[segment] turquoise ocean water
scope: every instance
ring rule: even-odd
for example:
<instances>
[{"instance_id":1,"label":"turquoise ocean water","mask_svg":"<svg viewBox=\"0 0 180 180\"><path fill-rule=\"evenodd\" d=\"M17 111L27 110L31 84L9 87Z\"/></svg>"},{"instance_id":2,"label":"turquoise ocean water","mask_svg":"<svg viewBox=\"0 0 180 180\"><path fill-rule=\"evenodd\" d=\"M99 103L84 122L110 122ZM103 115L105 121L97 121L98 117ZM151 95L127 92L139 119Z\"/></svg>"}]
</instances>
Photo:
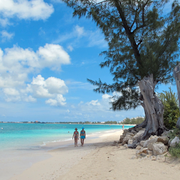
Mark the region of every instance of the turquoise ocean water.
<instances>
[{"instance_id":1,"label":"turquoise ocean water","mask_svg":"<svg viewBox=\"0 0 180 180\"><path fill-rule=\"evenodd\" d=\"M95 125L83 124L85 125L79 124L36 124L16 123L1 123L0 126L0 150L4 150L8 149L11 150L25 147L29 147L38 146L40 147L45 145L49 143L65 141L70 140L72 139L72 135L76 127L80 130L84 127L88 136L89 135L97 134L104 131L122 129L122 125ZM125 128L128 128L133 126L125 126Z\"/></svg>"},{"instance_id":2,"label":"turquoise ocean water","mask_svg":"<svg viewBox=\"0 0 180 180\"><path fill-rule=\"evenodd\" d=\"M48 151L52 149L57 149L60 151L59 147L73 146L72 134L73 134L75 128L77 127L79 131L84 127L87 135L87 139L97 138L107 132L111 132L122 129L122 125L91 125L83 124L85 125L79 124L40 124L6 123L0 123L0 155L1 153L0 160L0 180L8 180L12 177L21 173L26 169L36 162L44 160L51 157ZM133 126L126 126L123 128L128 128Z\"/></svg>"}]
</instances>

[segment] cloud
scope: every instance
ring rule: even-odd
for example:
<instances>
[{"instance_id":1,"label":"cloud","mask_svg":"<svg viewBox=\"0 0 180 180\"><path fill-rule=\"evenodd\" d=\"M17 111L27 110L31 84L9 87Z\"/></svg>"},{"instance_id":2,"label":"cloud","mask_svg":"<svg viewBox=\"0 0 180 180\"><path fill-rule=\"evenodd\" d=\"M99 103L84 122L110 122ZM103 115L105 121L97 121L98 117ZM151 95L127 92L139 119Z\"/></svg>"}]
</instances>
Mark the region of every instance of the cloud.
<instances>
[{"instance_id":1,"label":"cloud","mask_svg":"<svg viewBox=\"0 0 180 180\"><path fill-rule=\"evenodd\" d=\"M81 27L77 25L76 24L75 31L79 37L84 35L84 27Z\"/></svg>"},{"instance_id":2,"label":"cloud","mask_svg":"<svg viewBox=\"0 0 180 180\"><path fill-rule=\"evenodd\" d=\"M70 44L67 48L71 51L73 51L73 48Z\"/></svg>"},{"instance_id":3,"label":"cloud","mask_svg":"<svg viewBox=\"0 0 180 180\"><path fill-rule=\"evenodd\" d=\"M69 56L64 50L61 46L52 44L47 44L43 47L40 47L37 53L41 60L40 62L40 66L43 67L52 67L52 69L60 70L58 69L60 69L60 65L63 64L69 64L70 62L70 58Z\"/></svg>"},{"instance_id":4,"label":"cloud","mask_svg":"<svg viewBox=\"0 0 180 180\"><path fill-rule=\"evenodd\" d=\"M69 80L67 80L66 83L70 89L80 89L93 90L94 88L95 87L91 84L87 82L84 83L84 82Z\"/></svg>"},{"instance_id":5,"label":"cloud","mask_svg":"<svg viewBox=\"0 0 180 180\"><path fill-rule=\"evenodd\" d=\"M5 96L5 100L8 102L15 102L19 101L32 102L36 102L38 98L49 99L45 101L46 103L52 106L63 106L66 104L66 100L63 96L64 93L65 95L68 91L68 89L64 81L58 78L52 77L47 78L46 80L40 75L36 76L38 77L33 78L32 82L29 84L27 84L25 88L15 89L17 88L3 88L3 92Z\"/></svg>"},{"instance_id":6,"label":"cloud","mask_svg":"<svg viewBox=\"0 0 180 180\"><path fill-rule=\"evenodd\" d=\"M26 89L21 91L21 92L28 93L26 94L31 93L32 96L36 98L48 98L50 99L46 100L46 104L50 104L52 106L64 106L66 103L66 99L62 95L68 93L68 89L64 81L58 78L52 77L47 78L46 80L40 75L39 75L35 78L32 79L34 80L30 83L32 84L28 84Z\"/></svg>"},{"instance_id":7,"label":"cloud","mask_svg":"<svg viewBox=\"0 0 180 180\"><path fill-rule=\"evenodd\" d=\"M3 92L5 96L5 100L8 102L16 102L21 100L20 95L20 93L18 92L19 91L14 88L5 88L4 87Z\"/></svg>"},{"instance_id":8,"label":"cloud","mask_svg":"<svg viewBox=\"0 0 180 180\"><path fill-rule=\"evenodd\" d=\"M108 47L108 43L105 41L104 36L103 36L101 31L99 30L94 31L96 32L90 31L88 33L88 38L89 44L88 42L88 47L92 47L97 46L100 48L106 48Z\"/></svg>"},{"instance_id":9,"label":"cloud","mask_svg":"<svg viewBox=\"0 0 180 180\"><path fill-rule=\"evenodd\" d=\"M81 101L78 105L74 106L74 105L69 106L69 111L72 113L67 113L66 115L66 119L72 120L73 119L79 121L84 121L85 118L88 121L121 121L125 118L128 117L130 118L140 116L144 116L144 111L142 107L141 106L135 109L127 111L123 110L119 111L114 111L111 109L111 105L113 94L111 95L107 94L103 94L99 99L88 101L90 102L83 102ZM117 92L113 93L116 94Z\"/></svg>"},{"instance_id":10,"label":"cloud","mask_svg":"<svg viewBox=\"0 0 180 180\"><path fill-rule=\"evenodd\" d=\"M12 88L4 88L3 90L5 94L15 96L19 95L19 93L16 89Z\"/></svg>"},{"instance_id":11,"label":"cloud","mask_svg":"<svg viewBox=\"0 0 180 180\"><path fill-rule=\"evenodd\" d=\"M93 100L89 102L88 101L87 105L100 106L101 104L97 101L99 100Z\"/></svg>"},{"instance_id":12,"label":"cloud","mask_svg":"<svg viewBox=\"0 0 180 180\"><path fill-rule=\"evenodd\" d=\"M64 94L68 92L68 89L64 81L60 79L53 77L49 77L49 78L45 80L41 75L39 75L35 78L33 78L33 80L30 85L29 83L27 86L27 92L31 92L35 97L42 98L48 98L53 97L59 94Z\"/></svg>"},{"instance_id":13,"label":"cloud","mask_svg":"<svg viewBox=\"0 0 180 180\"><path fill-rule=\"evenodd\" d=\"M104 37L102 33L99 29L95 31L87 30L83 27L76 25L71 32L69 32L63 35L62 34L55 40L51 43L59 43L66 42L68 45L69 46L73 47L84 46L90 47L97 46L100 48L102 48L107 47L107 43L104 39Z\"/></svg>"},{"instance_id":14,"label":"cloud","mask_svg":"<svg viewBox=\"0 0 180 180\"><path fill-rule=\"evenodd\" d=\"M25 49L15 46L12 48L6 48L4 51L0 48L0 87L5 96L5 100L8 102L22 101L31 102L35 102L38 98L51 99L45 103L52 105L54 104L59 105L65 105L65 99L62 95L68 92L68 89L64 81L58 78L54 77L50 77L45 79L40 75L33 78L31 83L27 84L29 80L29 73L36 73L40 72L44 68L49 68L53 70L59 70L62 64L70 64L70 59L69 55L65 52L61 46L53 44L47 44L43 47L40 47L36 52L29 48ZM53 104L52 100L55 100Z\"/></svg>"},{"instance_id":15,"label":"cloud","mask_svg":"<svg viewBox=\"0 0 180 180\"><path fill-rule=\"evenodd\" d=\"M65 101L67 100L60 94L58 95L57 95L56 99L50 99L46 101L46 103L51 105L52 106L63 106L67 103Z\"/></svg>"},{"instance_id":16,"label":"cloud","mask_svg":"<svg viewBox=\"0 0 180 180\"><path fill-rule=\"evenodd\" d=\"M61 46L52 44L47 44L43 47L39 47L39 48L36 52L29 48L25 49L21 48L22 47L15 46L12 48L7 48L3 51L4 50L0 49L0 75L1 73L0 80L0 88L15 87L24 85L24 82L28 80L28 74L33 72L37 72L44 68L49 68L53 70L60 70L61 65L64 64L70 64L70 58L69 56L64 50Z\"/></svg>"},{"instance_id":17,"label":"cloud","mask_svg":"<svg viewBox=\"0 0 180 180\"><path fill-rule=\"evenodd\" d=\"M53 6L49 4L44 2L44 0L5 0L5 2L2 0L0 2L0 13L3 18L2 19L6 21L8 19L16 17L20 19L25 19L25 20L29 19L36 20L41 20L39 19L45 20L50 17L50 16L54 11ZM0 22L2 23L0 24L8 24L4 22L5 23Z\"/></svg>"},{"instance_id":18,"label":"cloud","mask_svg":"<svg viewBox=\"0 0 180 180\"><path fill-rule=\"evenodd\" d=\"M30 95L29 95L22 93L22 90L18 90L13 88L4 88L3 90L5 97L5 101L10 102L24 101L27 102L36 102L36 98L35 98Z\"/></svg>"},{"instance_id":19,"label":"cloud","mask_svg":"<svg viewBox=\"0 0 180 180\"><path fill-rule=\"evenodd\" d=\"M46 33L41 26L39 29L39 35L45 35Z\"/></svg>"},{"instance_id":20,"label":"cloud","mask_svg":"<svg viewBox=\"0 0 180 180\"><path fill-rule=\"evenodd\" d=\"M24 99L25 102L36 102L36 99L34 98L30 95L28 97L27 95Z\"/></svg>"},{"instance_id":21,"label":"cloud","mask_svg":"<svg viewBox=\"0 0 180 180\"><path fill-rule=\"evenodd\" d=\"M73 28L72 32L64 34L65 35L61 35L57 38L55 38L57 39L52 42L56 44L72 39L76 38L74 39L81 38L83 36L85 36L84 27L81 27L77 25Z\"/></svg>"},{"instance_id":22,"label":"cloud","mask_svg":"<svg viewBox=\"0 0 180 180\"><path fill-rule=\"evenodd\" d=\"M111 96L107 94L103 94L102 97L102 99L109 99L113 96Z\"/></svg>"},{"instance_id":23,"label":"cloud","mask_svg":"<svg viewBox=\"0 0 180 180\"><path fill-rule=\"evenodd\" d=\"M11 25L12 23L11 24L7 18L0 18L0 25L4 27L8 25Z\"/></svg>"},{"instance_id":24,"label":"cloud","mask_svg":"<svg viewBox=\"0 0 180 180\"><path fill-rule=\"evenodd\" d=\"M8 33L8 32L4 30L5 31L1 31L1 34L2 42L4 42L8 40L12 39L12 38L14 35L14 33Z\"/></svg>"}]
</instances>

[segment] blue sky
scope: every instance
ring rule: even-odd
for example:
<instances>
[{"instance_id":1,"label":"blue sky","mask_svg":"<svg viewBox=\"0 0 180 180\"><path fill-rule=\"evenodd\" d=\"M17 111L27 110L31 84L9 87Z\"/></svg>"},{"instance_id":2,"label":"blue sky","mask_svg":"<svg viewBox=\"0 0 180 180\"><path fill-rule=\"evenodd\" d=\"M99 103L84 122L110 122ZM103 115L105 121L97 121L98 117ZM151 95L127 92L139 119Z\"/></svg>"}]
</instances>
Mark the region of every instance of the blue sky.
<instances>
[{"instance_id":1,"label":"blue sky","mask_svg":"<svg viewBox=\"0 0 180 180\"><path fill-rule=\"evenodd\" d=\"M59 121L120 121L127 117L131 118L144 115L143 109L139 106L136 110L120 111L113 112L110 108L110 97L113 94L100 94L93 92L93 86L87 82L87 78L94 80L100 79L107 82L112 83L112 78L108 68L101 69L99 65L103 60L103 57L98 55L103 51L107 49L107 44L104 40L104 36L95 24L89 19L72 17L72 10L59 0L0 0L0 93L0 121ZM168 90L169 85L161 85L157 91ZM172 86L173 91L176 92L176 86Z\"/></svg>"}]
</instances>

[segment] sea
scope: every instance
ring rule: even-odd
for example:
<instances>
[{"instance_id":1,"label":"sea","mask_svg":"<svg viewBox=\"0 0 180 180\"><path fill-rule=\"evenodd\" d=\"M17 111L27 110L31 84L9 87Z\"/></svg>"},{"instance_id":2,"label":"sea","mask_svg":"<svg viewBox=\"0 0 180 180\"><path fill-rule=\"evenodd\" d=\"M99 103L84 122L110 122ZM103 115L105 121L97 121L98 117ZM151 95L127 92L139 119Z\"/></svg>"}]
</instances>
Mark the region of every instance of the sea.
<instances>
[{"instance_id":1,"label":"sea","mask_svg":"<svg viewBox=\"0 0 180 180\"><path fill-rule=\"evenodd\" d=\"M29 123L0 123L0 151L3 150L10 150L22 148L41 148L51 143L55 143L60 142L71 140L75 128L78 128L79 132L83 126L85 130L88 138L88 134L91 138L94 134L94 136L99 135L99 133L106 133L107 131L114 130L122 129L122 125L94 124L55 124ZM124 128L129 128L133 126L130 126L126 125Z\"/></svg>"},{"instance_id":2,"label":"sea","mask_svg":"<svg viewBox=\"0 0 180 180\"><path fill-rule=\"evenodd\" d=\"M50 157L49 153L46 153L50 150L70 145L73 146L72 135L76 127L80 131L83 127L86 132L86 139L98 138L100 136L109 132L117 131L122 129L122 125L98 124L75 124L71 123L65 124L31 123L0 123L0 171L1 177L0 175L0 180L7 180L16 175L20 173L35 163L43 160ZM134 126L125 125L123 129L126 129Z\"/></svg>"}]
</instances>

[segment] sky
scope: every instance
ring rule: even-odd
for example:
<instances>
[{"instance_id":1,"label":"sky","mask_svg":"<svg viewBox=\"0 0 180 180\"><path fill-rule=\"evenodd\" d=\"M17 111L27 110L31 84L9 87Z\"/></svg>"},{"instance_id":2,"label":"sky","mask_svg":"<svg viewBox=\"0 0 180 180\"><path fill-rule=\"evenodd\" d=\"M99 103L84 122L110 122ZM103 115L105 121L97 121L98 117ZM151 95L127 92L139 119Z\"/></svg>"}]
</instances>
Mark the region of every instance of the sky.
<instances>
[{"instance_id":1,"label":"sky","mask_svg":"<svg viewBox=\"0 0 180 180\"><path fill-rule=\"evenodd\" d=\"M131 118L139 116L144 116L144 110L140 107L126 111L112 111L110 108L111 96L114 94L100 94L93 91L94 87L86 79L98 80L100 78L103 82L112 83L112 76L107 68L101 69L99 65L105 58L98 55L108 48L107 44L101 31L91 19L72 17L73 10L60 0L0 0L0 93L0 121L34 121L53 122L102 121L121 121L127 117ZM176 86L168 85L160 85L156 92L161 92L171 86L173 91L176 92Z\"/></svg>"}]
</instances>

